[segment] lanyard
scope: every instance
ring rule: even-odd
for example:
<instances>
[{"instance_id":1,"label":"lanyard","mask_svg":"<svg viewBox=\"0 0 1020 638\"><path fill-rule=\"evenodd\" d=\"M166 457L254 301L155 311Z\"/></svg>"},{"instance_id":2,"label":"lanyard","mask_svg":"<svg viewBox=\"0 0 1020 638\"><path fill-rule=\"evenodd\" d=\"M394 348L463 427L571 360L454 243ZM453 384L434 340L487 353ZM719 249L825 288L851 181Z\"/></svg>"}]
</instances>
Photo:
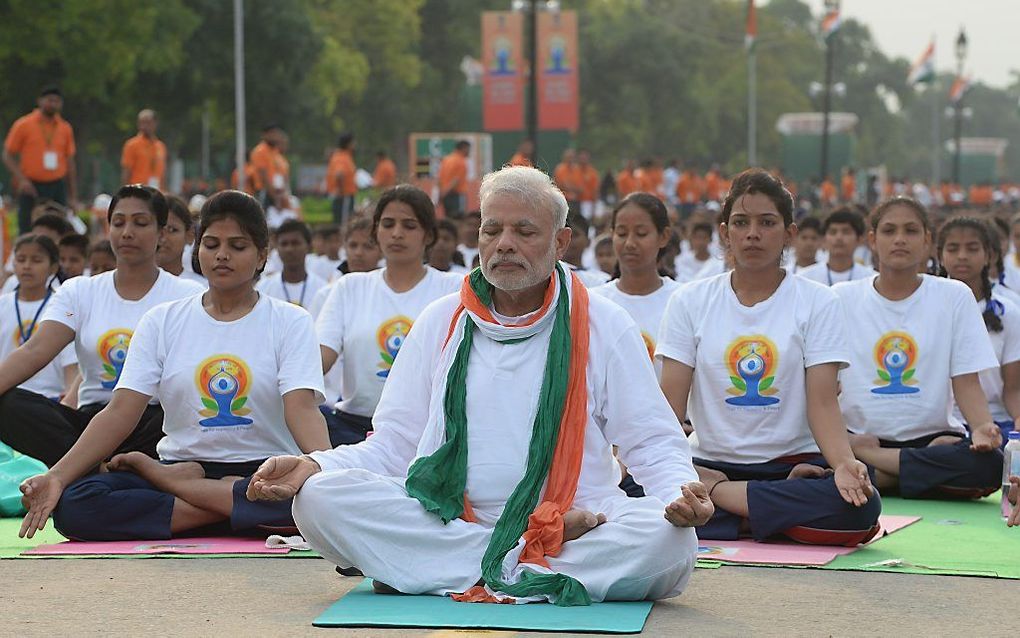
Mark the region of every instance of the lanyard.
<instances>
[{"instance_id":1,"label":"lanyard","mask_svg":"<svg viewBox=\"0 0 1020 638\"><path fill-rule=\"evenodd\" d=\"M20 305L18 301L18 292L20 289L20 284L15 290L15 311L20 339L19 345L25 343L34 333L38 320L52 293L52 289L48 285L46 295L42 303L37 310L30 324L26 335L23 325L20 310Z\"/></svg>"},{"instance_id":2,"label":"lanyard","mask_svg":"<svg viewBox=\"0 0 1020 638\"><path fill-rule=\"evenodd\" d=\"M281 273L281 284L283 288L284 294L287 302L303 307L303 303L307 286L308 276L306 276L302 283L302 287L299 301L296 302L291 299L288 291L286 283L283 279Z\"/></svg>"},{"instance_id":3,"label":"lanyard","mask_svg":"<svg viewBox=\"0 0 1020 638\"><path fill-rule=\"evenodd\" d=\"M44 141L46 148L51 148L53 140L58 124L54 118L52 126L47 126L44 124L45 116L40 115L38 122Z\"/></svg>"},{"instance_id":4,"label":"lanyard","mask_svg":"<svg viewBox=\"0 0 1020 638\"><path fill-rule=\"evenodd\" d=\"M831 273L832 273L831 269L827 264L826 266L827 272L828 286L831 287L833 286L833 282ZM850 275L847 281L853 281L853 264L849 271Z\"/></svg>"}]
</instances>

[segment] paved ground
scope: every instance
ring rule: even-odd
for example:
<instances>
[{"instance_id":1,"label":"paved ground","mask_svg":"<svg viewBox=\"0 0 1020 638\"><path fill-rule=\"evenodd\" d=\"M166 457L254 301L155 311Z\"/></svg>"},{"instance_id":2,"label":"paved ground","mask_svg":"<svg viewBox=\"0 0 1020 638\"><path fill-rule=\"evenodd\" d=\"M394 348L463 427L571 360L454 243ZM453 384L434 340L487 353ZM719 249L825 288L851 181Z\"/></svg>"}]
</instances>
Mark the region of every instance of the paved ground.
<instances>
[{"instance_id":1,"label":"paved ground","mask_svg":"<svg viewBox=\"0 0 1020 638\"><path fill-rule=\"evenodd\" d=\"M266 636L430 636L454 637L514 635L509 632L314 629L310 624L314 617L359 580L340 577L324 561L309 559L52 559L48 560L0 560L0 635L21 636ZM1004 603L1020 591L1017 582L991 579L725 566L717 570L697 570L688 592L678 599L656 604L643 634L647 636L783 636L1019 635L1004 622L1018 616L1002 614Z\"/></svg>"}]
</instances>

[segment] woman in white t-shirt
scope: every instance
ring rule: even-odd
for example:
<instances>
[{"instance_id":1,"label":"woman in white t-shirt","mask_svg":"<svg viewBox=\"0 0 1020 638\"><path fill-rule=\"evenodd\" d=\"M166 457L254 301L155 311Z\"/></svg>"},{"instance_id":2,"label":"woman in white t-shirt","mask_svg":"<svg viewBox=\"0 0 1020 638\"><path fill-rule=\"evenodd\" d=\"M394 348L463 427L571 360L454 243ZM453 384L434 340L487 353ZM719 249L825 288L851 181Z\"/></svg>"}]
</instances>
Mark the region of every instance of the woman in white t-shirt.
<instances>
[{"instance_id":1,"label":"woman in white t-shirt","mask_svg":"<svg viewBox=\"0 0 1020 638\"><path fill-rule=\"evenodd\" d=\"M55 276L59 267L59 254L57 246L48 236L29 234L18 238L14 246L14 277L18 283L14 291L0 296L0 360L6 359L13 351L28 340L36 330L41 316L54 293L50 282ZM54 401L59 401L77 377L77 365L73 346L67 345L53 361L28 380L18 385L20 389L35 393Z\"/></svg>"},{"instance_id":2,"label":"woman in white t-shirt","mask_svg":"<svg viewBox=\"0 0 1020 638\"><path fill-rule=\"evenodd\" d=\"M872 214L869 240L880 265L877 277L835 285L833 289L840 298L852 331L850 338L851 367L841 373L840 404L856 455L876 470L876 482L880 489L897 489L906 498L973 498L999 490L1002 464L1001 431L993 421L978 373L1000 367L971 289L962 282L917 273L928 260L933 240L926 210L917 200L898 196L880 204ZM954 398L971 430L969 438L963 425L951 415Z\"/></svg>"},{"instance_id":3,"label":"woman in white t-shirt","mask_svg":"<svg viewBox=\"0 0 1020 638\"><path fill-rule=\"evenodd\" d=\"M780 534L806 543L856 545L877 534L881 503L870 482L866 467L852 454L837 402L837 372L847 362L845 326L835 295L824 287L786 272L781 263L782 253L797 231L792 219L793 199L780 180L760 169L749 169L735 178L721 213L720 235L735 264L732 272L687 284L672 295L662 322L656 353L663 361L661 387L681 422L689 416L694 428L691 446L696 468L717 509L712 521L697 530L700 538L735 539L746 533L759 541Z\"/></svg>"},{"instance_id":4,"label":"woman in white t-shirt","mask_svg":"<svg viewBox=\"0 0 1020 638\"><path fill-rule=\"evenodd\" d=\"M116 256L116 269L96 276L71 278L54 293L43 312L34 336L0 364L0 439L15 449L52 467L71 447L88 423L109 401L122 369L135 326L146 311L161 303L186 297L203 290L198 284L177 278L156 266L156 253L168 219L168 201L159 191L146 186L130 185L122 187L113 198L108 212L111 245ZM82 377L75 408L55 403L47 398L15 387L47 366L73 341ZM139 450L153 456L162 433L163 410L155 400L132 426L138 426L117 451Z\"/></svg>"},{"instance_id":5,"label":"woman in white t-shirt","mask_svg":"<svg viewBox=\"0 0 1020 638\"><path fill-rule=\"evenodd\" d=\"M986 223L975 218L960 217L949 220L940 230L938 240L938 253L940 261L940 274L967 284L974 295L993 346L999 364L999 368L979 372L979 379L988 401L992 417L1002 431L1003 444L1016 423L1020 423L1020 307L1010 299L999 294L999 288L993 289L989 275L989 260L993 254L994 234ZM956 406L953 416L962 420L962 414Z\"/></svg>"},{"instance_id":6,"label":"woman in white t-shirt","mask_svg":"<svg viewBox=\"0 0 1020 638\"><path fill-rule=\"evenodd\" d=\"M232 531L293 527L289 504L252 503L245 497L249 478L268 457L327 449L328 441L324 420L317 407L323 393L313 321L306 311L255 291L255 280L268 255L268 230L261 206L248 194L226 190L209 198L202 209L197 252L202 272L209 278L209 291L152 308L139 322L124 370L110 404L95 417L70 452L45 474L31 478L23 489L30 507L21 531L33 534L53 511L55 528L69 538L92 540L163 539L227 521ZM154 395L165 402L164 436L158 446L160 462L138 452L115 455L106 466L109 471L81 478L117 448Z\"/></svg>"},{"instance_id":7,"label":"woman in white t-shirt","mask_svg":"<svg viewBox=\"0 0 1020 638\"><path fill-rule=\"evenodd\" d=\"M384 192L376 205L373 217L373 235L386 261L384 268L370 272L345 274L333 287L316 321L316 328L321 348L323 373L328 373L341 356L343 369L340 401L327 419L332 445L358 443L372 430L371 419L393 362L407 333L420 312L433 301L459 290L464 276L438 271L424 263L427 250L436 241L436 223L433 203L426 193L411 185L400 185Z\"/></svg>"},{"instance_id":8,"label":"woman in white t-shirt","mask_svg":"<svg viewBox=\"0 0 1020 638\"><path fill-rule=\"evenodd\" d=\"M169 214L164 237L157 252L157 264L164 270L178 277L194 281L207 288L207 283L204 277L185 267L184 260L185 247L194 243L195 234L191 214L186 203L182 198L175 196L168 196Z\"/></svg>"}]
</instances>

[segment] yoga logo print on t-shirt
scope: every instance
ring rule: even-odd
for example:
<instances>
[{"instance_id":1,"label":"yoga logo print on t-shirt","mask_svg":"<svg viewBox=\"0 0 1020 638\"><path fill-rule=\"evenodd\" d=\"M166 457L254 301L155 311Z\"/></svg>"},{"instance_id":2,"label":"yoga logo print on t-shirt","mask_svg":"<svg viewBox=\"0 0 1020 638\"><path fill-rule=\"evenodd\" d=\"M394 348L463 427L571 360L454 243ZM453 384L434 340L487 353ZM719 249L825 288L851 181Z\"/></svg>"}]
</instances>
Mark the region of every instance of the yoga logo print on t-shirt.
<instances>
[{"instance_id":1,"label":"yoga logo print on t-shirt","mask_svg":"<svg viewBox=\"0 0 1020 638\"><path fill-rule=\"evenodd\" d=\"M20 329L16 325L12 335L13 342L15 347L19 347L27 341L32 335L36 327L34 320L23 320Z\"/></svg>"},{"instance_id":2,"label":"yoga logo print on t-shirt","mask_svg":"<svg viewBox=\"0 0 1020 638\"><path fill-rule=\"evenodd\" d=\"M642 330L641 335L649 355L650 359L654 360L654 356L656 348L656 343L653 337L646 331Z\"/></svg>"},{"instance_id":3,"label":"yoga logo print on t-shirt","mask_svg":"<svg viewBox=\"0 0 1020 638\"><path fill-rule=\"evenodd\" d=\"M729 405L751 407L769 406L781 402L775 395L778 391L773 385L778 364L778 351L773 342L763 335L738 336L726 349L725 359L730 381L733 387L727 389L728 394L735 395L724 400Z\"/></svg>"},{"instance_id":4,"label":"yoga logo print on t-shirt","mask_svg":"<svg viewBox=\"0 0 1020 638\"><path fill-rule=\"evenodd\" d=\"M105 389L113 389L119 380L127 355L133 331L125 328L114 328L101 335L97 343L97 352L102 363L101 386Z\"/></svg>"},{"instance_id":5,"label":"yoga logo print on t-shirt","mask_svg":"<svg viewBox=\"0 0 1020 638\"><path fill-rule=\"evenodd\" d=\"M251 371L245 362L238 357L228 354L219 354L205 360L197 367L195 381L201 397L202 408L197 411L205 418L199 421L199 425L206 427L221 427L253 424L253 420L245 417L252 411L245 406L251 384Z\"/></svg>"},{"instance_id":6,"label":"yoga logo print on t-shirt","mask_svg":"<svg viewBox=\"0 0 1020 638\"><path fill-rule=\"evenodd\" d=\"M877 373L879 378L875 380L876 386L871 389L872 394L893 395L913 394L920 391L914 378L918 354L918 346L910 334L900 331L892 331L883 335L876 344L874 351L874 359L877 366Z\"/></svg>"},{"instance_id":7,"label":"yoga logo print on t-shirt","mask_svg":"<svg viewBox=\"0 0 1020 638\"><path fill-rule=\"evenodd\" d=\"M380 350L380 356L382 360L377 366L381 369L375 374L382 379L387 378L394 361L413 323L411 319L402 315L390 318L381 324L377 332L377 340Z\"/></svg>"}]
</instances>

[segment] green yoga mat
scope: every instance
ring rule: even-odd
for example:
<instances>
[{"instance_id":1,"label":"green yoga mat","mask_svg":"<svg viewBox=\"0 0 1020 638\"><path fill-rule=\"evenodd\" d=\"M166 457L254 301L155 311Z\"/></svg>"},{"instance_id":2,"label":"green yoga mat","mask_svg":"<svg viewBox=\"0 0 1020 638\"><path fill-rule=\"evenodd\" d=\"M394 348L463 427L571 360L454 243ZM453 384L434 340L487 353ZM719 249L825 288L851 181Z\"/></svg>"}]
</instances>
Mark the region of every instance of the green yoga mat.
<instances>
[{"instance_id":1,"label":"green yoga mat","mask_svg":"<svg viewBox=\"0 0 1020 638\"><path fill-rule=\"evenodd\" d=\"M821 568L832 570L875 571L903 573L982 576L1020 580L1020 529L1007 528L1001 516L1000 493L978 501L945 501L909 500L883 496L883 514L921 516L922 520L853 553L839 557Z\"/></svg>"},{"instance_id":2,"label":"green yoga mat","mask_svg":"<svg viewBox=\"0 0 1020 638\"><path fill-rule=\"evenodd\" d=\"M366 579L331 606L312 622L315 627L462 628L532 631L631 634L641 632L652 606L651 601L598 603L583 607L560 607L543 603L521 605L470 603L458 603L447 597L431 596L382 595L373 593L370 580Z\"/></svg>"}]
</instances>

